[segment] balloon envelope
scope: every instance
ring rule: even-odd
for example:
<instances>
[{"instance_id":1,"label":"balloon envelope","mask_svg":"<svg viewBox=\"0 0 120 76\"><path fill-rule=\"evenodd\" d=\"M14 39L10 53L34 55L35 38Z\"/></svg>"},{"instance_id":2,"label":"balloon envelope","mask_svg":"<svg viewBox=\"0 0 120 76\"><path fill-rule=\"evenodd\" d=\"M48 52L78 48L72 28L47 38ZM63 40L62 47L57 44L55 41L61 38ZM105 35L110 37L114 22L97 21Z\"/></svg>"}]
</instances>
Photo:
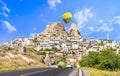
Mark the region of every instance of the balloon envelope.
<instances>
[{"instance_id":1,"label":"balloon envelope","mask_svg":"<svg viewBox=\"0 0 120 76\"><path fill-rule=\"evenodd\" d=\"M62 16L63 21L67 24L69 24L72 18L72 14L69 12L65 12Z\"/></svg>"}]
</instances>

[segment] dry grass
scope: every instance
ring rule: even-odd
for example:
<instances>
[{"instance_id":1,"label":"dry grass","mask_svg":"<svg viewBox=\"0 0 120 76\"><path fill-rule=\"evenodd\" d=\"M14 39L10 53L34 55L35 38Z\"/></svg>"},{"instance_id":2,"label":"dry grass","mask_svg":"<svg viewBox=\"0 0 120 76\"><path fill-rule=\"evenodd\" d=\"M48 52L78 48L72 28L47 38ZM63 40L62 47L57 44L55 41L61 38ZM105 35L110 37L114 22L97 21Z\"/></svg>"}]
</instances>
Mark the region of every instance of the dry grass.
<instances>
[{"instance_id":1,"label":"dry grass","mask_svg":"<svg viewBox=\"0 0 120 76\"><path fill-rule=\"evenodd\" d=\"M86 70L87 73L91 76L120 76L120 71L119 71L115 72L117 71L112 71L100 70L92 68L87 68L85 67L82 69Z\"/></svg>"},{"instance_id":2,"label":"dry grass","mask_svg":"<svg viewBox=\"0 0 120 76\"><path fill-rule=\"evenodd\" d=\"M5 71L12 70L16 70L30 68L34 68L43 67L47 67L45 64L41 63L41 58L37 55L35 53L29 52L24 55L25 56L29 58L31 58L35 60L35 63L31 63L31 64L28 63L20 57L16 57L12 58L12 61L7 60L9 59L4 59L0 60L0 71Z\"/></svg>"},{"instance_id":3,"label":"dry grass","mask_svg":"<svg viewBox=\"0 0 120 76\"><path fill-rule=\"evenodd\" d=\"M24 61L21 59L17 60L13 60L15 61L15 63L8 61L0 62L0 71L4 71L13 70L17 70L29 68L33 68L44 67L48 67L44 64L39 62L40 63L29 64Z\"/></svg>"}]
</instances>

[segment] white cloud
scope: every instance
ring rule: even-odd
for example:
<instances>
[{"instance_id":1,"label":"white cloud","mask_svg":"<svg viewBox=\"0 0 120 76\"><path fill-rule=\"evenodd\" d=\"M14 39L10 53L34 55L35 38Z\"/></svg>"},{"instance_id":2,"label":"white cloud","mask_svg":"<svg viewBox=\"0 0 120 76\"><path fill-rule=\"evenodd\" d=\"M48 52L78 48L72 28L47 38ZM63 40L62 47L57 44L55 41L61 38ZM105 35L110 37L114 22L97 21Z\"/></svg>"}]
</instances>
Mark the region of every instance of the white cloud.
<instances>
[{"instance_id":1,"label":"white cloud","mask_svg":"<svg viewBox=\"0 0 120 76\"><path fill-rule=\"evenodd\" d=\"M113 28L111 27L106 23L104 23L101 27L96 30L99 32L109 32L113 31Z\"/></svg>"},{"instance_id":2,"label":"white cloud","mask_svg":"<svg viewBox=\"0 0 120 76\"><path fill-rule=\"evenodd\" d=\"M78 26L79 26L79 29L83 28L85 22L88 22L90 18L93 18L93 12L92 14L91 9L87 8L86 8L82 10L76 10L75 14L74 12L74 17L76 21Z\"/></svg>"},{"instance_id":3,"label":"white cloud","mask_svg":"<svg viewBox=\"0 0 120 76\"><path fill-rule=\"evenodd\" d=\"M88 28L90 31L94 31L95 30L93 26L89 26Z\"/></svg>"},{"instance_id":4,"label":"white cloud","mask_svg":"<svg viewBox=\"0 0 120 76\"><path fill-rule=\"evenodd\" d=\"M7 17L10 16L6 13L10 13L10 9L8 8L6 3L1 0L0 0L0 4L4 5L0 8L2 11L1 10L0 15L4 15L2 16Z\"/></svg>"},{"instance_id":5,"label":"white cloud","mask_svg":"<svg viewBox=\"0 0 120 76\"><path fill-rule=\"evenodd\" d=\"M7 4L5 3L1 0L0 0L0 4L1 2L4 6L5 5Z\"/></svg>"},{"instance_id":6,"label":"white cloud","mask_svg":"<svg viewBox=\"0 0 120 76\"><path fill-rule=\"evenodd\" d=\"M1 20L3 26L5 26L5 29L6 27L9 33L16 31L16 28L13 26L7 21Z\"/></svg>"},{"instance_id":7,"label":"white cloud","mask_svg":"<svg viewBox=\"0 0 120 76\"><path fill-rule=\"evenodd\" d=\"M103 23L104 21L105 20L101 19L100 18L99 23Z\"/></svg>"},{"instance_id":8,"label":"white cloud","mask_svg":"<svg viewBox=\"0 0 120 76\"><path fill-rule=\"evenodd\" d=\"M112 23L119 24L120 26L120 16L115 16L114 18L113 16Z\"/></svg>"},{"instance_id":9,"label":"white cloud","mask_svg":"<svg viewBox=\"0 0 120 76\"><path fill-rule=\"evenodd\" d=\"M85 36L89 36L92 32L84 32L83 35Z\"/></svg>"},{"instance_id":10,"label":"white cloud","mask_svg":"<svg viewBox=\"0 0 120 76\"><path fill-rule=\"evenodd\" d=\"M103 25L99 27L99 26L95 28L96 27L90 26L87 28L91 31L89 32L109 32L113 31L113 28L111 27L106 23L103 24Z\"/></svg>"},{"instance_id":11,"label":"white cloud","mask_svg":"<svg viewBox=\"0 0 120 76\"><path fill-rule=\"evenodd\" d=\"M60 5L61 1L62 0L48 0L48 3L51 9L56 9L56 4L59 3Z\"/></svg>"},{"instance_id":12,"label":"white cloud","mask_svg":"<svg viewBox=\"0 0 120 76\"><path fill-rule=\"evenodd\" d=\"M0 11L0 15L3 15L5 17L9 17L7 16L9 15L4 12L1 13Z\"/></svg>"},{"instance_id":13,"label":"white cloud","mask_svg":"<svg viewBox=\"0 0 120 76\"><path fill-rule=\"evenodd\" d=\"M2 8L2 10L7 12L10 13L10 10L5 4Z\"/></svg>"},{"instance_id":14,"label":"white cloud","mask_svg":"<svg viewBox=\"0 0 120 76\"><path fill-rule=\"evenodd\" d=\"M34 36L39 33L30 33L30 37Z\"/></svg>"}]
</instances>

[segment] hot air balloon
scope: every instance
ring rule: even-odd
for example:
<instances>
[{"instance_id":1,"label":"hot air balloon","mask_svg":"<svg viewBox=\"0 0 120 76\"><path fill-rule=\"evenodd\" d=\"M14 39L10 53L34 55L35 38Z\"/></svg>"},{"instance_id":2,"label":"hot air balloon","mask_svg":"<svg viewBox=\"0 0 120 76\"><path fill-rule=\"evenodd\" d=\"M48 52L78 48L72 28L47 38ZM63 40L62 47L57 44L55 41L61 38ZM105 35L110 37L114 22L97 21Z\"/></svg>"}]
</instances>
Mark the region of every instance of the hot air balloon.
<instances>
[{"instance_id":1,"label":"hot air balloon","mask_svg":"<svg viewBox=\"0 0 120 76\"><path fill-rule=\"evenodd\" d=\"M72 14L69 12L65 12L62 16L63 21L68 25L70 22L72 18Z\"/></svg>"}]
</instances>

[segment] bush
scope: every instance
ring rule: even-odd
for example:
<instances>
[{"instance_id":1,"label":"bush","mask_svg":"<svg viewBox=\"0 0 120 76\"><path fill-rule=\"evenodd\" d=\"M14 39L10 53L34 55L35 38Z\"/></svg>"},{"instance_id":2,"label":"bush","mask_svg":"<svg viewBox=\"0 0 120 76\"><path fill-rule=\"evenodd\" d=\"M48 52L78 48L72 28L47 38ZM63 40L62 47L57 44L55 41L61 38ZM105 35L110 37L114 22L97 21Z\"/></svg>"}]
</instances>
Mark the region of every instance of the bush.
<instances>
[{"instance_id":1,"label":"bush","mask_svg":"<svg viewBox=\"0 0 120 76\"><path fill-rule=\"evenodd\" d=\"M66 57L62 57L60 60L63 62L67 61L66 60Z\"/></svg>"},{"instance_id":2,"label":"bush","mask_svg":"<svg viewBox=\"0 0 120 76\"><path fill-rule=\"evenodd\" d=\"M47 48L45 49L42 48L38 51L52 51L56 52L58 49L55 47L50 48L52 49Z\"/></svg>"},{"instance_id":3,"label":"bush","mask_svg":"<svg viewBox=\"0 0 120 76\"><path fill-rule=\"evenodd\" d=\"M55 60L54 63L56 65L60 62L57 60Z\"/></svg>"},{"instance_id":4,"label":"bush","mask_svg":"<svg viewBox=\"0 0 120 76\"><path fill-rule=\"evenodd\" d=\"M5 50L9 51L14 49L10 47L6 47Z\"/></svg>"},{"instance_id":5,"label":"bush","mask_svg":"<svg viewBox=\"0 0 120 76\"><path fill-rule=\"evenodd\" d=\"M46 55L46 53L44 52L38 51L38 53L36 54L41 55Z\"/></svg>"},{"instance_id":6,"label":"bush","mask_svg":"<svg viewBox=\"0 0 120 76\"><path fill-rule=\"evenodd\" d=\"M120 56L115 53L114 50L116 49L108 48L100 52L89 52L89 54L79 62L80 66L89 67L100 69L109 70L113 70L120 69L120 64L119 66L120 62Z\"/></svg>"},{"instance_id":7,"label":"bush","mask_svg":"<svg viewBox=\"0 0 120 76\"><path fill-rule=\"evenodd\" d=\"M58 68L65 68L67 66L65 65L58 65Z\"/></svg>"},{"instance_id":8,"label":"bush","mask_svg":"<svg viewBox=\"0 0 120 76\"><path fill-rule=\"evenodd\" d=\"M63 68L63 66L59 65L58 64L58 68Z\"/></svg>"}]
</instances>

